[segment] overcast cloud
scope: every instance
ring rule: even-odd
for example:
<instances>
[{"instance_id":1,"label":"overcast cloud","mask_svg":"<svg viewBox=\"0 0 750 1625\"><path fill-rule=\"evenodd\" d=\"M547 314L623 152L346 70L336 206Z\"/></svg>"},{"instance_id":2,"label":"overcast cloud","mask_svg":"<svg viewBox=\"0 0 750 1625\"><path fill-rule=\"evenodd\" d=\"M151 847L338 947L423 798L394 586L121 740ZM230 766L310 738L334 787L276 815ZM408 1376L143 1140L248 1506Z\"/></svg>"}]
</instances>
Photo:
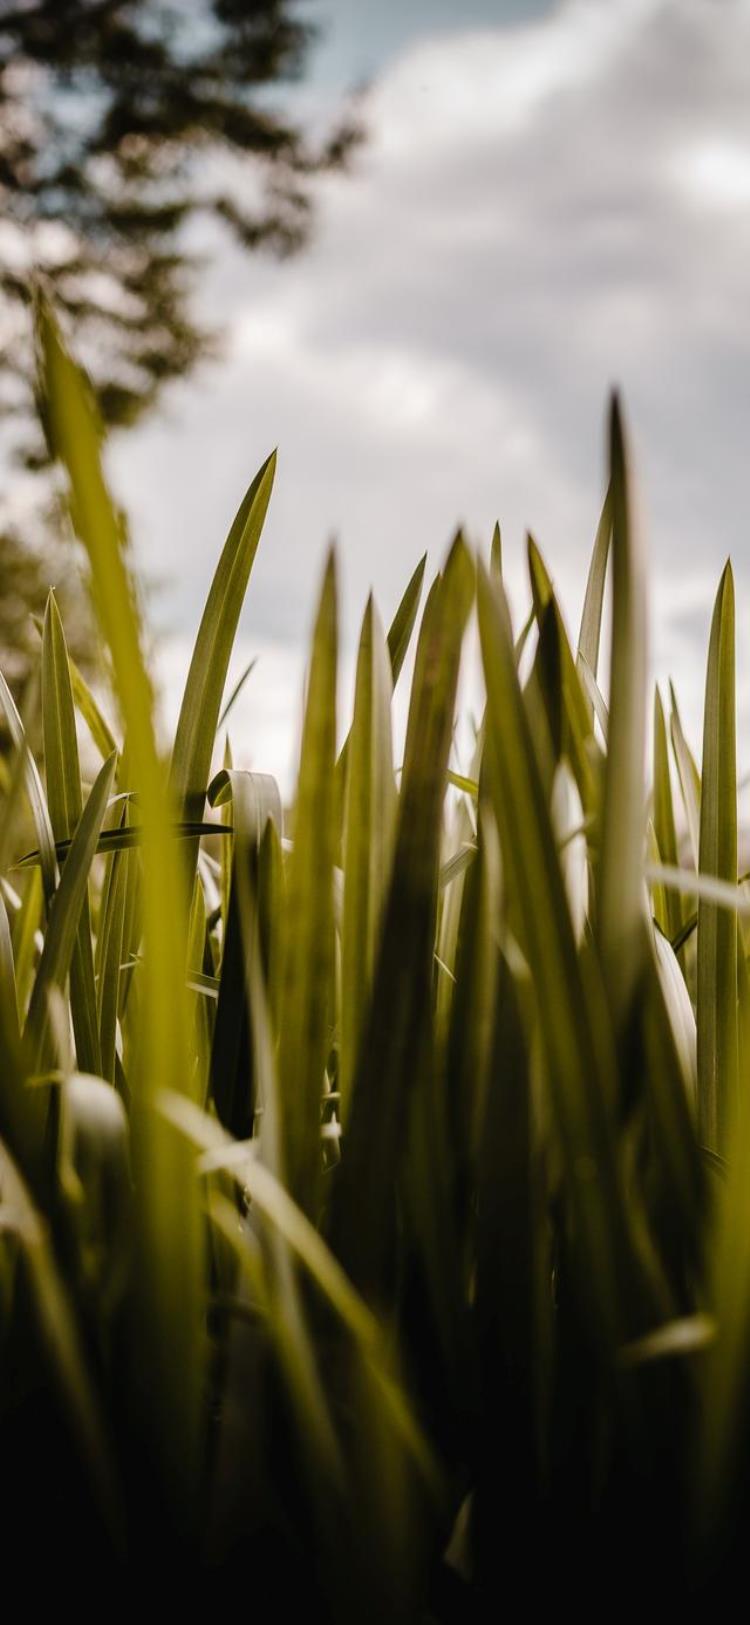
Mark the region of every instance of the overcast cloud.
<instances>
[{"instance_id":1,"label":"overcast cloud","mask_svg":"<svg viewBox=\"0 0 750 1625\"><path fill-rule=\"evenodd\" d=\"M263 655L238 713L236 754L287 779L306 640L325 546L335 533L342 565L344 636L349 648L371 583L385 618L422 550L437 563L458 520L483 547L500 518L513 591L521 595L524 528L534 530L575 622L602 490L604 408L610 384L622 387L633 434L652 559L654 671L674 675L695 724L712 596L724 558L731 552L739 577L741 630L748 623L747 443L750 414L750 3L746 0L567 0L542 16L457 31L424 32L385 63L364 102L369 135L351 178L331 177L319 186L317 235L308 253L283 266L226 254L202 287L207 314L228 324L225 362L171 395L167 414L115 447L113 465L146 565L171 584L161 606L174 631L164 663L173 708L188 645L226 526L247 482L272 444L280 445L277 484L251 587L236 666L257 647Z\"/></svg>"}]
</instances>

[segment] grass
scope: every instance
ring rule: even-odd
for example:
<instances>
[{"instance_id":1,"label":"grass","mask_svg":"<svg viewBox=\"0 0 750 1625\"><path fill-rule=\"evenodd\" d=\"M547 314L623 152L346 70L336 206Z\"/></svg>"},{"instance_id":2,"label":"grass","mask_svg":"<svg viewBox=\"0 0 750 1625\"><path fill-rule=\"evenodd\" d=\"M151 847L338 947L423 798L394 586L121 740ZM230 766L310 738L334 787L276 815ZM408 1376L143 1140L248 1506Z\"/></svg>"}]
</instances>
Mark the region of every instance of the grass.
<instances>
[{"instance_id":1,"label":"grass","mask_svg":"<svg viewBox=\"0 0 750 1625\"><path fill-rule=\"evenodd\" d=\"M223 549L199 629L170 762L159 751L136 592L100 464L100 433L85 383L42 305L37 326L45 420L86 556L111 685L111 721L70 661L53 594L41 629L40 688L27 702L42 715L43 772L6 685L0 691L12 744L0 826L0 1420L5 1495L3 1575L21 1586L29 1618L50 1605L65 1618L150 1617L218 1618L239 1605L310 1620L621 1619L725 1611L741 1578L750 1457L750 1199L748 894L738 877L733 585L730 565L719 583L708 654L702 764L691 757L674 696L654 695L653 764L647 775L646 580L619 404L610 408L608 489L592 556L577 647L570 641L543 558L529 538L530 616L514 631L504 589L499 531L484 564L458 535L420 610L425 561L413 573L387 636L371 599L364 610L350 732L336 718L337 561L328 558L315 620L296 795L286 821L275 781L234 765L230 745L212 778L230 653L276 475L271 456L250 485ZM452 761L461 644L476 611L487 700L470 764ZM394 772L390 701L411 642L416 644L403 765ZM613 582L609 674L599 672L605 578Z\"/></svg>"}]
</instances>

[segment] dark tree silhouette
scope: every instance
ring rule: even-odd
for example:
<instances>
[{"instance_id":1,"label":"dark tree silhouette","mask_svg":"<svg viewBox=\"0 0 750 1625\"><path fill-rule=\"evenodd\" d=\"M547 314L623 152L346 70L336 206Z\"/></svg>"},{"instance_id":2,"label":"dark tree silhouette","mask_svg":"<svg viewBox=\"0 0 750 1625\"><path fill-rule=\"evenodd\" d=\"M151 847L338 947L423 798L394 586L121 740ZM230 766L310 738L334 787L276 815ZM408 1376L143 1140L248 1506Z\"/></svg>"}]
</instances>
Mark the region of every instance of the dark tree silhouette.
<instances>
[{"instance_id":1,"label":"dark tree silhouette","mask_svg":"<svg viewBox=\"0 0 750 1625\"><path fill-rule=\"evenodd\" d=\"M4 439L32 470L46 461L42 436L33 434L33 359L28 308L33 273L42 273L91 376L106 425L127 426L153 405L165 383L186 374L214 348L217 335L197 323L190 297L201 255L200 234L190 229L199 216L219 220L244 247L286 254L302 245L310 227L309 180L314 172L343 163L357 132L346 119L317 146L279 107L274 88L301 75L314 31L296 0L30 0L0 0L0 414L5 418ZM0 527L0 556L6 585L24 546ZM48 558L27 559L26 582L49 579ZM0 610L0 646L9 642Z\"/></svg>"},{"instance_id":2,"label":"dark tree silhouette","mask_svg":"<svg viewBox=\"0 0 750 1625\"><path fill-rule=\"evenodd\" d=\"M242 245L288 253L301 245L309 228L308 180L312 172L343 161L354 136L352 125L341 126L321 148L313 149L301 130L271 106L270 88L300 75L313 30L290 0L186 0L172 5L153 0L0 0L0 294L6 331L2 365L4 403L16 410L28 402L29 362L28 326L29 268L43 269L61 310L74 320L77 345L93 374L105 423L128 424L152 403L165 382L188 372L212 339L196 325L188 300L198 255L187 244L185 227L198 215L218 217Z\"/></svg>"}]
</instances>

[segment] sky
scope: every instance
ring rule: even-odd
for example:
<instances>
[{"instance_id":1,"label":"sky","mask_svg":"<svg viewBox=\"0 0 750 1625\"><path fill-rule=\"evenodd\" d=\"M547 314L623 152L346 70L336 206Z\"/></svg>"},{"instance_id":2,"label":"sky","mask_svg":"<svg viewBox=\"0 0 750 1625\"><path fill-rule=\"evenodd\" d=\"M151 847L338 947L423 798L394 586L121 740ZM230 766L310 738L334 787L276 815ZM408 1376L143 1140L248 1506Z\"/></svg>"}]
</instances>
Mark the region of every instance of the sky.
<instances>
[{"instance_id":1,"label":"sky","mask_svg":"<svg viewBox=\"0 0 750 1625\"><path fill-rule=\"evenodd\" d=\"M230 520L248 482L272 446L280 447L276 487L251 583L230 681L252 654L260 657L232 722L235 759L291 783L307 644L324 555L334 537L341 566L342 704L347 707L358 625L371 586L386 622L421 552L437 568L458 522L484 550L499 519L512 597L520 608L525 598L524 537L529 528L541 546L575 630L604 484L606 402L613 384L621 390L631 434L650 561L652 675L674 678L697 746L712 599L725 558L731 554L737 575L741 721L750 740L750 662L744 660L750 583L746 445L750 420L750 0L561 0L554 5L444 0L307 0L306 12L329 26L297 104L313 118L335 108L349 88L367 82L361 106L369 135L350 173L316 182L316 226L310 249L284 264L223 250L201 284L201 307L226 327L223 361L171 391L159 416L112 447L111 468L144 567L165 584L157 600L166 715L174 715L205 593Z\"/></svg>"}]
</instances>

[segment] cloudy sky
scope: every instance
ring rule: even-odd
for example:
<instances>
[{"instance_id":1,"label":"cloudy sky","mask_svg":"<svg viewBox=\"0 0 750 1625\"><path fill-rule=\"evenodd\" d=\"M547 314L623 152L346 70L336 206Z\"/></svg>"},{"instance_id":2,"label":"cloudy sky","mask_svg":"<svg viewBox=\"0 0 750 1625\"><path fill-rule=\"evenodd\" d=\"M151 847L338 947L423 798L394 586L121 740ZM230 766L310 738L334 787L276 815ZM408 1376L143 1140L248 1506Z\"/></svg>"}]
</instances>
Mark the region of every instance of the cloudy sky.
<instances>
[{"instance_id":1,"label":"cloudy sky","mask_svg":"<svg viewBox=\"0 0 750 1625\"><path fill-rule=\"evenodd\" d=\"M113 470L147 568L167 582L158 613L170 630L162 663L172 710L208 581L233 509L267 450L279 445L277 485L250 589L235 669L254 651L261 655L234 724L236 756L289 780L307 639L324 551L333 534L340 549L345 684L359 619L370 584L386 619L422 550L437 564L458 521L484 548L499 517L512 589L521 604L525 529L535 532L574 625L603 487L605 402L613 382L623 390L632 432L651 554L653 670L674 676L696 735L711 601L724 559L731 552L738 576L740 669L746 689L750 673L744 654L750 583L746 445L750 428L750 0L386 0L308 0L307 11L328 26L299 103L317 117L351 86L368 81L363 107L369 135L349 177L330 177L317 186L317 230L309 252L284 265L224 252L201 287L207 314L228 324L224 361L172 393L160 417L114 449Z\"/></svg>"}]
</instances>

